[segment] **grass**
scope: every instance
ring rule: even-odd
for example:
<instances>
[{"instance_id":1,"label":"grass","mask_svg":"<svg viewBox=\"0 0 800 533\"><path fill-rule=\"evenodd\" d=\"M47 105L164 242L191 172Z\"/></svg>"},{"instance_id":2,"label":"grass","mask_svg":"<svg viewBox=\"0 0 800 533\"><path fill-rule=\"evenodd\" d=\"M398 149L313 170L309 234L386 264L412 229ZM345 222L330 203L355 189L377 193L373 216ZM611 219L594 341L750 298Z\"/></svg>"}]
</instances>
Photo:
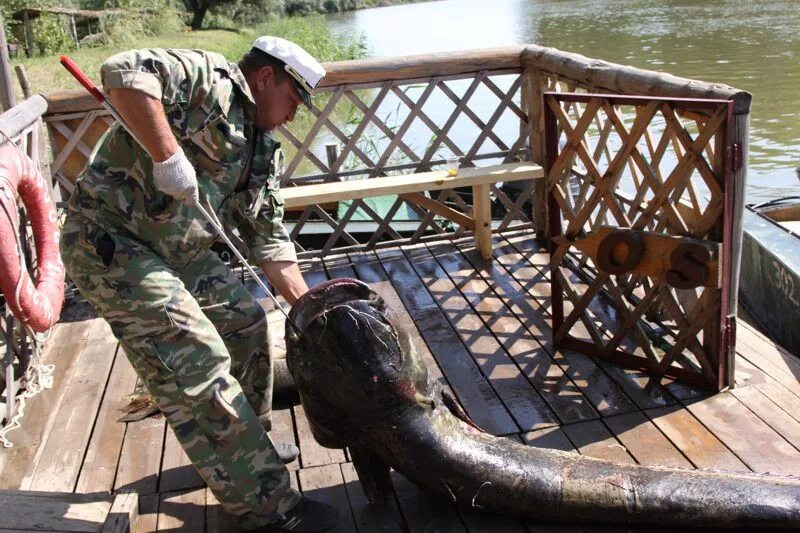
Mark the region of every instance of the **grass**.
<instances>
[{"instance_id":1,"label":"grass","mask_svg":"<svg viewBox=\"0 0 800 533\"><path fill-rule=\"evenodd\" d=\"M291 39L305 48L320 61L328 61L359 58L366 54L362 38L345 40L333 38L321 16L313 15L308 17L283 17L273 19L254 28L239 29L235 31L222 29L194 31L172 31L153 36L133 36L115 44L96 47L84 47L67 53L94 82L99 83L100 66L111 55L128 49L144 47L173 48L194 48L218 52L234 62L250 48L254 39L261 35L273 35ZM80 89L73 77L59 64L59 55L47 56L12 60L12 65L19 64L24 66L33 93L47 94L55 91ZM18 100L22 99L21 89L17 86Z\"/></svg>"}]
</instances>

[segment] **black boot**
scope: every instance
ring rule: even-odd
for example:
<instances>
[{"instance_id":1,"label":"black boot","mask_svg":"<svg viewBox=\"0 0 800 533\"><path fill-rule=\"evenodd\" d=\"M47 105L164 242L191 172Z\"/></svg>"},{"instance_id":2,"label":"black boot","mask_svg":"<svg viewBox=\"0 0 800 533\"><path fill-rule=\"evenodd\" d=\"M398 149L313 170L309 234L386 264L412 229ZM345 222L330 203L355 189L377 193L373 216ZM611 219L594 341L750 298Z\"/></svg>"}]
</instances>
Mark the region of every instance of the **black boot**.
<instances>
[{"instance_id":1,"label":"black boot","mask_svg":"<svg viewBox=\"0 0 800 533\"><path fill-rule=\"evenodd\" d=\"M296 533L314 533L327 531L333 528L338 522L338 511L331 505L303 496L299 503L283 515L279 516L278 520L266 526L254 531L261 533L291 532Z\"/></svg>"}]
</instances>

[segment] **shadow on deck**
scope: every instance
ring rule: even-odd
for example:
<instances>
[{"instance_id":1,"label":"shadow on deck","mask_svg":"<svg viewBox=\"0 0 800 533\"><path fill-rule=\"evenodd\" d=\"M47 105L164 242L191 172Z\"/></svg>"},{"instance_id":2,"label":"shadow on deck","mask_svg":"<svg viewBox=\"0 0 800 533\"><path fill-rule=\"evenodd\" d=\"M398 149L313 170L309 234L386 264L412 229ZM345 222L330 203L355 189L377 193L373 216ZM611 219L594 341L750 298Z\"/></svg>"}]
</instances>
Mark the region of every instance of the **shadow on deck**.
<instances>
[{"instance_id":1,"label":"shadow on deck","mask_svg":"<svg viewBox=\"0 0 800 533\"><path fill-rule=\"evenodd\" d=\"M453 391L472 418L488 431L540 447L555 448L620 462L800 475L800 363L742 322L738 327L735 390L713 395L672 382L650 379L645 374L572 352L553 350L549 320L548 254L540 251L527 232L496 237L494 262L482 261L470 242L420 245L333 257L303 265L309 286L331 277L356 277L372 285L398 312L399 319L412 333L432 376ZM232 531L232 525L201 481L161 416L127 424L117 422L125 396L134 389L137 378L102 319L61 322L55 329L44 362L56 364L56 386L30 402L21 429L8 434L16 447L0 451L0 489L85 493L135 489L140 495L140 516L134 531ZM597 531L594 527L524 523L505 518L457 510L450 502L425 494L395 474L395 498L386 510L368 506L346 451L323 449L313 439L301 405L275 410L273 437L299 443L302 458L289 467L298 489L338 506L343 518L337 532L412 531L494 532Z\"/></svg>"}]
</instances>

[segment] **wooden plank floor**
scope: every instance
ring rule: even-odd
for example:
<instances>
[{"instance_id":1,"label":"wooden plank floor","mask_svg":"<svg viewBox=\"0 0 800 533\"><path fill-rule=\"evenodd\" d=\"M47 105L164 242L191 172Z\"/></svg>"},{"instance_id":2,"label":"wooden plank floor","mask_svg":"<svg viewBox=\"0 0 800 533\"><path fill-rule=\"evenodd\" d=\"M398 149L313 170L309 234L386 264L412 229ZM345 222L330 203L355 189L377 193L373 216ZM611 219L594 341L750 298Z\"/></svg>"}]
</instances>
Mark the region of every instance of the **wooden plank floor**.
<instances>
[{"instance_id":1,"label":"wooden plank floor","mask_svg":"<svg viewBox=\"0 0 800 533\"><path fill-rule=\"evenodd\" d=\"M302 266L310 286L330 277L357 277L372 285L397 311L398 319L411 333L434 379L452 390L473 419L491 433L517 439L531 446L560 449L621 462L800 475L800 362L742 322L738 327L736 389L712 396L676 383L660 383L641 373L572 352L554 350L549 325L548 258L524 232L495 238L494 261L483 261L469 242L419 245L332 257ZM0 489L91 493L135 489L140 495L141 516L136 531L233 531L231 522L204 486L161 416L127 424L117 422L124 396L135 388L136 376L103 321L96 319L57 325L45 360L56 365L55 387L28 403L22 429L8 434L16 447L0 451ZM368 505L346 451L323 449L313 440L303 408L298 405L276 410L273 437L299 443L302 458L290 468L295 486L340 508L342 520L337 532L494 532L595 531L599 528L523 522L455 509L448 501L424 494L400 476L395 474L395 498L385 510ZM603 531L630 531L603 527Z\"/></svg>"}]
</instances>

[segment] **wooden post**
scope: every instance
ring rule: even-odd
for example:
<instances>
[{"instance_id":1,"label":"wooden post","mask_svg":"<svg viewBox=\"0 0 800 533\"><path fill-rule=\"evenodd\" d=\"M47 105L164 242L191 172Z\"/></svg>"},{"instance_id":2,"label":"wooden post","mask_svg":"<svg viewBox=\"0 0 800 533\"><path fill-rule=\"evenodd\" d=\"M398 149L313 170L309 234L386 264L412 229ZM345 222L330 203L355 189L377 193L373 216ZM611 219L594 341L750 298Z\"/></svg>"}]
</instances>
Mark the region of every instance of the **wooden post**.
<instances>
[{"instance_id":1,"label":"wooden post","mask_svg":"<svg viewBox=\"0 0 800 533\"><path fill-rule=\"evenodd\" d=\"M23 10L23 19L26 39L27 49L27 56L32 58L34 49L34 44L33 35L31 27L30 20L27 8Z\"/></svg>"},{"instance_id":2,"label":"wooden post","mask_svg":"<svg viewBox=\"0 0 800 533\"><path fill-rule=\"evenodd\" d=\"M733 143L739 147L739 153L740 168L732 168L733 194L733 208L729 216L733 217L731 232L731 240L729 272L725 273L730 278L730 296L727 303L727 316L735 317L738 309L738 294L743 236L743 216L746 192L747 174L747 164L749 153L749 129L750 117L749 113L733 114L732 137ZM725 369L727 382L732 388L734 381L735 329L728 338L733 345L728 347L729 358ZM735 320L732 326L735 328Z\"/></svg>"},{"instance_id":3,"label":"wooden post","mask_svg":"<svg viewBox=\"0 0 800 533\"><path fill-rule=\"evenodd\" d=\"M15 71L17 75L18 80L23 93L24 98L29 98L31 94L30 84L27 75L24 65L15 65Z\"/></svg>"},{"instance_id":4,"label":"wooden post","mask_svg":"<svg viewBox=\"0 0 800 533\"><path fill-rule=\"evenodd\" d=\"M524 92L525 96L523 101L526 105L529 118L531 150L531 161L545 168L546 161L545 138L544 103L543 95L546 85L546 78L540 69L533 67L528 67L525 71L526 80L524 86L528 86ZM545 240L549 237L548 220L548 210L547 179L535 181L532 193L532 221L537 238L541 241Z\"/></svg>"},{"instance_id":5,"label":"wooden post","mask_svg":"<svg viewBox=\"0 0 800 533\"><path fill-rule=\"evenodd\" d=\"M339 155L339 145L335 143L330 143L325 145L326 151L326 156L327 162L329 169L332 169ZM329 180L333 182L333 175L332 170L329 174ZM337 180L341 182L341 179Z\"/></svg>"},{"instance_id":6,"label":"wooden post","mask_svg":"<svg viewBox=\"0 0 800 533\"><path fill-rule=\"evenodd\" d=\"M702 343L705 350L711 357L712 371L716 378L716 383L710 384L718 390L722 390L729 385L733 385L732 381L727 383L727 367L732 366L726 359L726 352L721 343L725 333L726 321L724 317L728 302L724 300L725 292L719 290L718 295L720 302L722 316L704 328L702 336ZM728 139L724 129L720 128L711 141L714 145L714 157L710 162L715 175L719 176L719 183L726 197L734 192L725 189L726 179L725 181L726 153ZM725 220L719 219L709 231L706 238L712 241L723 242ZM726 216L730 217L731 213L727 211ZM724 268L725 264L723 262L720 266ZM727 271L722 275L728 275Z\"/></svg>"},{"instance_id":7,"label":"wooden post","mask_svg":"<svg viewBox=\"0 0 800 533\"><path fill-rule=\"evenodd\" d=\"M743 231L742 223L745 195L748 146L749 113L732 114L731 132L729 140L722 130L715 135L713 170L720 178L721 184L725 185L726 205L725 217L730 220L730 227L728 257L727 270L722 273L728 280L728 293L722 292L720 324L707 327L703 333L703 345L709 353L716 353L718 358L714 362L718 389L734 388L735 352L735 319L737 311L739 277ZM721 242L726 237L722 221L709 230L709 238ZM725 170L731 174L731 181L726 181ZM739 153L735 156L729 152L729 148Z\"/></svg>"},{"instance_id":8,"label":"wooden post","mask_svg":"<svg viewBox=\"0 0 800 533\"><path fill-rule=\"evenodd\" d=\"M124 492L116 495L102 528L102 533L126 533L132 530L139 516L138 493L132 491L130 492Z\"/></svg>"},{"instance_id":9,"label":"wooden post","mask_svg":"<svg viewBox=\"0 0 800 533\"><path fill-rule=\"evenodd\" d=\"M490 190L490 184L482 184L478 185L473 185L473 218L475 222L475 232L476 247L483 258L489 260L492 256L492 239Z\"/></svg>"},{"instance_id":10,"label":"wooden post","mask_svg":"<svg viewBox=\"0 0 800 533\"><path fill-rule=\"evenodd\" d=\"M14 106L16 102L12 81L10 66L10 62L8 54L8 48L5 35L2 17L0 17L0 106L3 110L7 110Z\"/></svg>"},{"instance_id":11,"label":"wooden post","mask_svg":"<svg viewBox=\"0 0 800 533\"><path fill-rule=\"evenodd\" d=\"M745 201L747 177L747 164L749 153L749 133L750 113L733 115L733 142L739 145L740 149L739 156L741 163L741 168L733 170L734 196L732 239L732 245L730 271L730 280L736 284L731 286L732 296L728 309L729 313L735 313L738 305L738 286L740 267L742 241L743 237L743 216Z\"/></svg>"},{"instance_id":12,"label":"wooden post","mask_svg":"<svg viewBox=\"0 0 800 533\"><path fill-rule=\"evenodd\" d=\"M76 26L75 23L75 19L74 15L70 15L70 23L71 33L77 48L81 47L78 39Z\"/></svg>"},{"instance_id":13,"label":"wooden post","mask_svg":"<svg viewBox=\"0 0 800 533\"><path fill-rule=\"evenodd\" d=\"M60 213L60 207L59 203L64 199L57 181L52 178L50 163L51 154L48 146L47 137L48 132L45 123L41 117L36 120L36 124L33 129L28 149L28 153L31 158L36 164L44 180L49 193L55 204Z\"/></svg>"}]
</instances>

